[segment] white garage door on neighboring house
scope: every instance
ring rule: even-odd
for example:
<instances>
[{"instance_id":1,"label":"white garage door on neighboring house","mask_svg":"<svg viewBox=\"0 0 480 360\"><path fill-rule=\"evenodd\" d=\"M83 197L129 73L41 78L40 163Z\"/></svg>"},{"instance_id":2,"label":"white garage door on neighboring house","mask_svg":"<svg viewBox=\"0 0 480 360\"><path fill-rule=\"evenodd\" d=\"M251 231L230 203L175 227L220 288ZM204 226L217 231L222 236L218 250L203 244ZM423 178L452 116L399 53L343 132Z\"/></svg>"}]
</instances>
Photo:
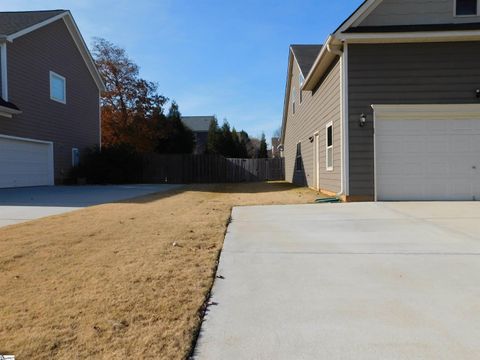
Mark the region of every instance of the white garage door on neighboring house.
<instances>
[{"instance_id":1,"label":"white garage door on neighboring house","mask_svg":"<svg viewBox=\"0 0 480 360\"><path fill-rule=\"evenodd\" d=\"M480 200L480 104L463 104L461 105L373 105L375 116L375 187L377 200Z\"/></svg>"},{"instance_id":2,"label":"white garage door on neighboring house","mask_svg":"<svg viewBox=\"0 0 480 360\"><path fill-rule=\"evenodd\" d=\"M17 138L0 135L0 188L52 185L54 184L53 165L53 143Z\"/></svg>"}]
</instances>

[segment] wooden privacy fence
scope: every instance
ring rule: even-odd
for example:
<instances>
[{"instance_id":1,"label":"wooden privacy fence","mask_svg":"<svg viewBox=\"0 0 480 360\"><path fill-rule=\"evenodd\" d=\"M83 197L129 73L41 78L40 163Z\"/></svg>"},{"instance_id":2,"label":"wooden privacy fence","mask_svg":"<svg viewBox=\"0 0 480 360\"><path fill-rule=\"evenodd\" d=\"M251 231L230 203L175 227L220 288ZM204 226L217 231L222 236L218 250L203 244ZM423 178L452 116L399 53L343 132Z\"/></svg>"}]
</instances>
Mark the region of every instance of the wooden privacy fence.
<instances>
[{"instance_id":1,"label":"wooden privacy fence","mask_svg":"<svg viewBox=\"0 0 480 360\"><path fill-rule=\"evenodd\" d=\"M284 159L279 158L271 159L232 159L217 155L177 155L149 154L143 158L143 182L148 183L217 183L228 182L232 183L241 182L251 182L273 180L284 180Z\"/></svg>"}]
</instances>

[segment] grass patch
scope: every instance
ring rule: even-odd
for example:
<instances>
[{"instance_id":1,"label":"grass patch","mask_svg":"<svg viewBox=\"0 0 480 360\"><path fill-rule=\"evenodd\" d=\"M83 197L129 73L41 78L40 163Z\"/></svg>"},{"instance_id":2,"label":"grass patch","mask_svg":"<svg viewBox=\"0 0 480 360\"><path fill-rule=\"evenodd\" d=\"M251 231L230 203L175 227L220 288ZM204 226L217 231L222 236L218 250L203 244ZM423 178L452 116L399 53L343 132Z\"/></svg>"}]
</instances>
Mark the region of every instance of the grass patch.
<instances>
[{"instance_id":1,"label":"grass patch","mask_svg":"<svg viewBox=\"0 0 480 360\"><path fill-rule=\"evenodd\" d=\"M225 228L233 205L314 203L316 192L284 183L254 183L256 184L193 185L174 191L118 203L97 206L78 211L0 229L0 353L16 354L18 359L84 359L88 358L117 359L122 358L185 359L189 353L201 320L201 311L205 298L211 289L218 255L223 243Z\"/></svg>"}]
</instances>

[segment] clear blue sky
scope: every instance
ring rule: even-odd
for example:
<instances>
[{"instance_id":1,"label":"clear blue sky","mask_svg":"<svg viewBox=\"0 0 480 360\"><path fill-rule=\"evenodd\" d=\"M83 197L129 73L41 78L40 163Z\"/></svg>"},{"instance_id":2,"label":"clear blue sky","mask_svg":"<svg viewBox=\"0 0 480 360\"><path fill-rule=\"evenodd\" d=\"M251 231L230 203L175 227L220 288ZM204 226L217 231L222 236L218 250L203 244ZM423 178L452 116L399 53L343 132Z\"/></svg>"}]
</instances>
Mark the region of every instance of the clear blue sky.
<instances>
[{"instance_id":1,"label":"clear blue sky","mask_svg":"<svg viewBox=\"0 0 480 360\"><path fill-rule=\"evenodd\" d=\"M226 118L239 130L243 129L253 136L257 136L264 130L268 138L281 124L289 43L322 43L331 32L360 4L363 0L305 0L300 2L292 0L99 0L0 0L1 11L51 9L70 9L87 43L91 44L92 37L103 37L125 48L130 56L141 68L141 76L158 84L160 93L177 101L183 115L201 115L216 114L220 121Z\"/></svg>"}]
</instances>

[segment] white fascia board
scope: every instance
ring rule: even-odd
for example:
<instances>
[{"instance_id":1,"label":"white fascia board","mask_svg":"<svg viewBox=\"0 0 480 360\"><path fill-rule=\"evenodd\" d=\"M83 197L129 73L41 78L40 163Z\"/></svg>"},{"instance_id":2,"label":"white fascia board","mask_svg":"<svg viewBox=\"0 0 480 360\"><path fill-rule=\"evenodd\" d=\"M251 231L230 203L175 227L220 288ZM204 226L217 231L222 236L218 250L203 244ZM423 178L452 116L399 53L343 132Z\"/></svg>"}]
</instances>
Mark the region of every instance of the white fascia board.
<instances>
[{"instance_id":1,"label":"white fascia board","mask_svg":"<svg viewBox=\"0 0 480 360\"><path fill-rule=\"evenodd\" d=\"M64 21L81 54L84 61L96 84L100 92L106 91L105 85L87 46L80 31L71 14L69 10L63 18Z\"/></svg>"},{"instance_id":2,"label":"white fascia board","mask_svg":"<svg viewBox=\"0 0 480 360\"><path fill-rule=\"evenodd\" d=\"M14 41L17 38L43 27L63 18L68 12L66 11L64 12L59 14L42 22L36 24L13 34L7 36L7 40L10 42Z\"/></svg>"},{"instance_id":3,"label":"white fascia board","mask_svg":"<svg viewBox=\"0 0 480 360\"><path fill-rule=\"evenodd\" d=\"M71 11L66 11L53 17L6 37L7 41L12 42L16 39L29 33L62 19L67 27L84 61L96 84L100 92L105 91L105 86L87 46L70 12Z\"/></svg>"},{"instance_id":4,"label":"white fascia board","mask_svg":"<svg viewBox=\"0 0 480 360\"><path fill-rule=\"evenodd\" d=\"M389 43L412 42L432 42L455 41L463 41L476 40L480 39L480 30L465 31L463 30L459 30L455 31L434 31L412 32L384 33L349 33L338 35L339 40L343 41L347 41L350 43Z\"/></svg>"},{"instance_id":5,"label":"white fascia board","mask_svg":"<svg viewBox=\"0 0 480 360\"><path fill-rule=\"evenodd\" d=\"M281 141L281 145L285 144L284 143L285 137L286 124L288 113L289 100L290 96L291 80L292 69L293 67L294 55L292 50L290 47L289 52L289 57L287 71L286 85L285 92L284 105L282 123Z\"/></svg>"},{"instance_id":6,"label":"white fascia board","mask_svg":"<svg viewBox=\"0 0 480 360\"><path fill-rule=\"evenodd\" d=\"M314 87L309 85L311 84L310 83L314 73L315 73L317 68L322 61L324 60L326 53L328 53L328 46L331 40L332 40L332 36L330 34L322 47L320 52L310 70L310 71L306 77L303 86L301 90L310 90Z\"/></svg>"},{"instance_id":7,"label":"white fascia board","mask_svg":"<svg viewBox=\"0 0 480 360\"><path fill-rule=\"evenodd\" d=\"M364 20L383 0L368 0L335 32L335 35L339 34L346 30L353 25Z\"/></svg>"}]
</instances>

